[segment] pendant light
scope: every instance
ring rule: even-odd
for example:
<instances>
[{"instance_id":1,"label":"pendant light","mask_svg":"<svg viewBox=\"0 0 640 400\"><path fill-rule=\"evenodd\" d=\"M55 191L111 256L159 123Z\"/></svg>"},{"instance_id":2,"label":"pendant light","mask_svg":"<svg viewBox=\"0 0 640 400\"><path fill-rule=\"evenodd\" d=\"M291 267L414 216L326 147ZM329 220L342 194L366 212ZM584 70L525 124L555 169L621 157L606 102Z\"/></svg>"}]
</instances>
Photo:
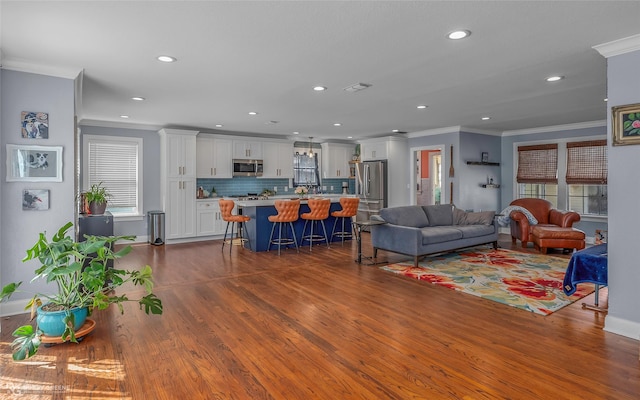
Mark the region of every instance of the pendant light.
<instances>
[{"instance_id":1,"label":"pendant light","mask_svg":"<svg viewBox=\"0 0 640 400\"><path fill-rule=\"evenodd\" d=\"M311 158L315 157L312 149L312 141L313 137L309 137L309 152L308 156Z\"/></svg>"}]
</instances>

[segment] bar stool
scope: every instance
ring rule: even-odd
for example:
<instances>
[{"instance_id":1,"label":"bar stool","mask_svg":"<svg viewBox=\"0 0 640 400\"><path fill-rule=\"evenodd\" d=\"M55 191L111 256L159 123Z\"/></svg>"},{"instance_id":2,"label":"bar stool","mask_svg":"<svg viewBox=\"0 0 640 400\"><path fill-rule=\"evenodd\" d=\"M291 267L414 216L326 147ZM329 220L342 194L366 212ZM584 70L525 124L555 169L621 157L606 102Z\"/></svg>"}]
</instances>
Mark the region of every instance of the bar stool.
<instances>
[{"instance_id":1,"label":"bar stool","mask_svg":"<svg viewBox=\"0 0 640 400\"><path fill-rule=\"evenodd\" d=\"M278 255L280 255L282 245L288 246L294 244L298 253L299 251L298 244L293 226L293 222L298 220L300 204L300 199L294 200L275 200L275 207L278 214L268 216L268 220L273 223L271 233L269 240L269 246L267 250L270 251L272 245L277 244L278 246ZM288 224L291 231L291 238L287 234L287 226L285 225L285 236L282 235L282 224ZM276 225L279 225L278 235L277 239L273 237Z\"/></svg>"},{"instance_id":2,"label":"bar stool","mask_svg":"<svg viewBox=\"0 0 640 400\"><path fill-rule=\"evenodd\" d=\"M246 227L245 222L250 220L250 216L238 215L232 214L232 211L235 206L235 202L232 200L227 200L221 199L219 202L219 206L221 213L222 219L227 222L222 247L223 251L230 222L231 223L230 244L230 255L233 241L234 224L238 224L237 228L239 233L236 234L236 239L240 239L240 243L242 246L245 240L249 241L249 238L243 238L243 232Z\"/></svg>"},{"instance_id":3,"label":"bar stool","mask_svg":"<svg viewBox=\"0 0 640 400\"><path fill-rule=\"evenodd\" d=\"M355 197L343 197L339 199L342 209L332 212L331 215L332 217L336 218L334 224L331 237L335 236L339 236L342 240L342 244L344 245L345 237L349 238L353 238L353 226L351 231L345 231L345 222L348 217L350 219L356 216L359 204L359 198ZM339 219L341 220L341 231L336 232L335 230Z\"/></svg>"},{"instance_id":4,"label":"bar stool","mask_svg":"<svg viewBox=\"0 0 640 400\"><path fill-rule=\"evenodd\" d=\"M309 199L308 204L311 212L301 214L300 217L305 220L305 224L303 228L301 239L301 245L303 245L305 240L309 240L310 252L312 248L313 242L318 241L318 242L324 240L329 248L329 243L325 226L324 220L328 218L331 203L331 199ZM325 236L315 233L314 227L317 227L318 220L321 224ZM305 235L306 228L309 221L311 222L309 235Z\"/></svg>"}]
</instances>

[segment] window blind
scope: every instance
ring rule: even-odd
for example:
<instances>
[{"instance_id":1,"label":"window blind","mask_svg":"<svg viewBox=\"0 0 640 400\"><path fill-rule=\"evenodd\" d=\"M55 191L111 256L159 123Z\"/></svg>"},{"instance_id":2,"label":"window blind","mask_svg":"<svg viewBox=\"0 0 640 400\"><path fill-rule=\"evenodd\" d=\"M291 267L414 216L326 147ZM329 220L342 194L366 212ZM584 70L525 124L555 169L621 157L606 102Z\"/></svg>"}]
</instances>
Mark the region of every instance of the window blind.
<instances>
[{"instance_id":1,"label":"window blind","mask_svg":"<svg viewBox=\"0 0 640 400\"><path fill-rule=\"evenodd\" d=\"M606 140L598 140L596 141L588 141L567 143L567 169L566 180L567 184L607 184L608 167L607 166L607 144Z\"/></svg>"},{"instance_id":2,"label":"window blind","mask_svg":"<svg viewBox=\"0 0 640 400\"><path fill-rule=\"evenodd\" d=\"M518 167L516 179L518 183L553 183L557 184L557 169L558 159L557 144L547 144L543 145L518 146Z\"/></svg>"},{"instance_id":3,"label":"window blind","mask_svg":"<svg viewBox=\"0 0 640 400\"><path fill-rule=\"evenodd\" d=\"M108 202L108 208L136 208L138 203L138 186L137 182L138 172L138 142L125 142L119 143L96 141L91 141L88 145L89 150L88 185L100 183L113 195Z\"/></svg>"}]
</instances>

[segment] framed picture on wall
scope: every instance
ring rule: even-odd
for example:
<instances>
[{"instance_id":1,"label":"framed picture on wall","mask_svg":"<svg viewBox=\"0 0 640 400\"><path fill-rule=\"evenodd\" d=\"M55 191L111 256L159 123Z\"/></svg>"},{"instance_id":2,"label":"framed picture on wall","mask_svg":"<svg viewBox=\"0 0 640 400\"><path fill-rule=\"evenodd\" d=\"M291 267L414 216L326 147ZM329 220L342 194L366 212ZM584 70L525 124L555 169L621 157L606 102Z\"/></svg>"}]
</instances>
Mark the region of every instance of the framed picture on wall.
<instances>
[{"instance_id":1,"label":"framed picture on wall","mask_svg":"<svg viewBox=\"0 0 640 400\"><path fill-rule=\"evenodd\" d=\"M35 182L62 182L62 173L63 161L62 154L63 146L33 146L6 144L7 158L7 169L6 182L22 181Z\"/></svg>"},{"instance_id":2,"label":"framed picture on wall","mask_svg":"<svg viewBox=\"0 0 640 400\"><path fill-rule=\"evenodd\" d=\"M48 139L49 118L48 113L43 112L23 111L21 114L21 133L23 138L28 139Z\"/></svg>"},{"instance_id":3,"label":"framed picture on wall","mask_svg":"<svg viewBox=\"0 0 640 400\"><path fill-rule=\"evenodd\" d=\"M22 209L25 211L41 211L49 209L49 190L45 189L24 189L22 196Z\"/></svg>"},{"instance_id":4,"label":"framed picture on wall","mask_svg":"<svg viewBox=\"0 0 640 400\"><path fill-rule=\"evenodd\" d=\"M487 163L489 160L489 153L487 152L482 152L481 155L481 162L483 163Z\"/></svg>"},{"instance_id":5,"label":"framed picture on wall","mask_svg":"<svg viewBox=\"0 0 640 400\"><path fill-rule=\"evenodd\" d=\"M612 128L613 138L612 145L625 145L640 144L640 103L636 104L612 107L612 117L613 126Z\"/></svg>"}]
</instances>

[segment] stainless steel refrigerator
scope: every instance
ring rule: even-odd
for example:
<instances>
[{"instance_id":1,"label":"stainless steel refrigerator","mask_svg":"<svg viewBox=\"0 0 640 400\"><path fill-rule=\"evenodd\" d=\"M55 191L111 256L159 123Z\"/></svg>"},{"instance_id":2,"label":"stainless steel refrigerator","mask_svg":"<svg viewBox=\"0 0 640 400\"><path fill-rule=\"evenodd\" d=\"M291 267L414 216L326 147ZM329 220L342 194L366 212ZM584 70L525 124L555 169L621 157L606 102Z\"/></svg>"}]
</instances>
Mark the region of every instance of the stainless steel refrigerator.
<instances>
[{"instance_id":1,"label":"stainless steel refrigerator","mask_svg":"<svg viewBox=\"0 0 640 400\"><path fill-rule=\"evenodd\" d=\"M387 207L388 192L387 191L387 162L383 160L381 161L365 161L356 164L356 178L355 183L356 193L360 199L358 212L356 216L356 220L361 221L370 219L371 215L379 214L380 209Z\"/></svg>"}]
</instances>

